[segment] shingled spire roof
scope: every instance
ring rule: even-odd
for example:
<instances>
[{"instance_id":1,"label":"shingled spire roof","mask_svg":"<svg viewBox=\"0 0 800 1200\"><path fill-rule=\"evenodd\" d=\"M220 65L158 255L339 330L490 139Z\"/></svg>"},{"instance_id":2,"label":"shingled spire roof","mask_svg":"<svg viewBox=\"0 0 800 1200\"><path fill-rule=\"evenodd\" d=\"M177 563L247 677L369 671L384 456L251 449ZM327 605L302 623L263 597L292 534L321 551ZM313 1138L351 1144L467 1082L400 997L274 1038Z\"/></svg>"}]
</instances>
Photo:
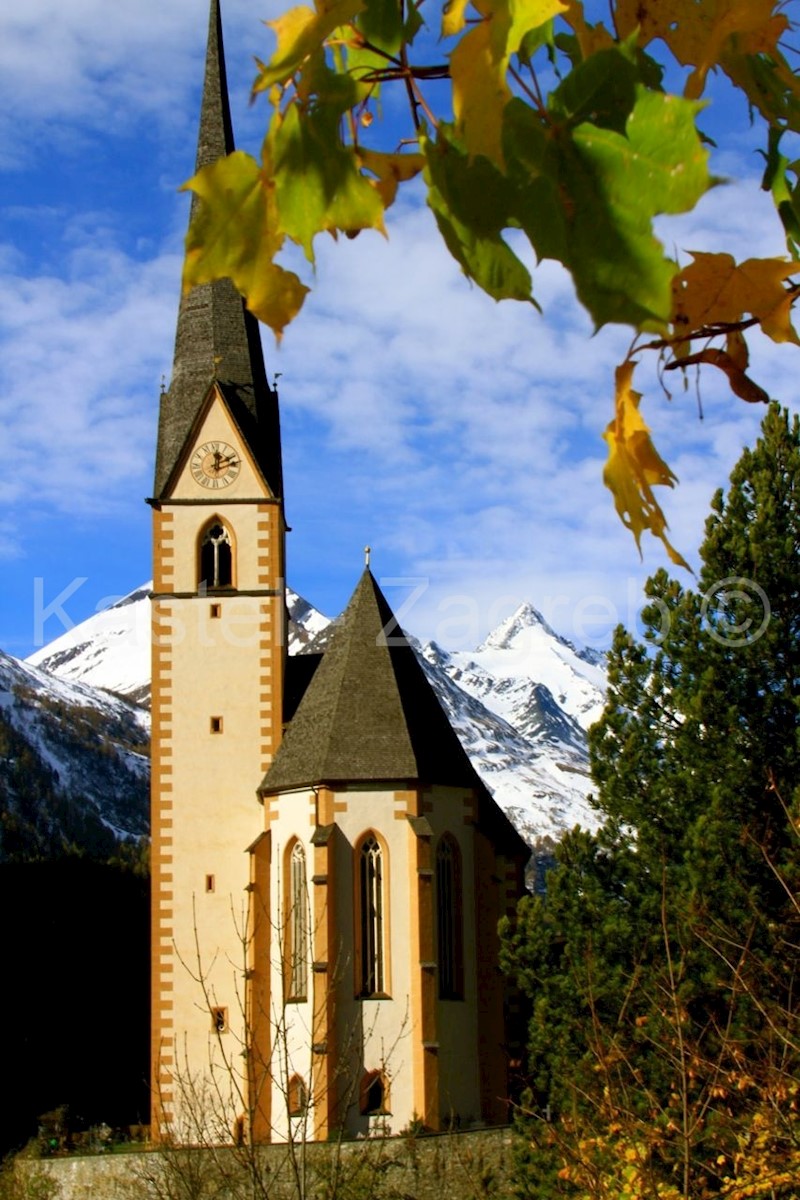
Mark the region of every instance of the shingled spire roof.
<instances>
[{"instance_id":1,"label":"shingled spire roof","mask_svg":"<svg viewBox=\"0 0 800 1200\"><path fill-rule=\"evenodd\" d=\"M168 487L213 381L219 385L243 437L275 496L283 495L279 418L277 396L268 385L257 323L228 279L198 286L181 298L176 334L173 370L169 391L161 396L154 496L161 499ZM234 149L224 58L219 0L211 0L209 29L196 163L198 171Z\"/></svg>"},{"instance_id":2,"label":"shingled spire roof","mask_svg":"<svg viewBox=\"0 0 800 1200\"><path fill-rule=\"evenodd\" d=\"M485 790L451 726L412 649L368 568L364 573L299 706L260 790L272 792L320 782L415 781Z\"/></svg>"}]
</instances>

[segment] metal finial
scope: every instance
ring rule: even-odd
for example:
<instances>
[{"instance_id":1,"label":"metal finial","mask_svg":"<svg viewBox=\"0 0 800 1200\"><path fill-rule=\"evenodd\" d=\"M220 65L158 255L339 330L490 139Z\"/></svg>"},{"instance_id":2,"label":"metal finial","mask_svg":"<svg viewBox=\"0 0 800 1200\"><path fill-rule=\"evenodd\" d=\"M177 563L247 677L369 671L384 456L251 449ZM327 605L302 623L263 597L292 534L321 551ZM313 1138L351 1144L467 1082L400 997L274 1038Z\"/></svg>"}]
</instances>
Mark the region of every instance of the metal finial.
<instances>
[{"instance_id":1,"label":"metal finial","mask_svg":"<svg viewBox=\"0 0 800 1200\"><path fill-rule=\"evenodd\" d=\"M166 378L164 374L162 374L161 379L161 384L160 389L162 396L166 391Z\"/></svg>"},{"instance_id":2,"label":"metal finial","mask_svg":"<svg viewBox=\"0 0 800 1200\"><path fill-rule=\"evenodd\" d=\"M370 564L371 547L368 545L364 547L365 561L365 566L368 568Z\"/></svg>"}]
</instances>

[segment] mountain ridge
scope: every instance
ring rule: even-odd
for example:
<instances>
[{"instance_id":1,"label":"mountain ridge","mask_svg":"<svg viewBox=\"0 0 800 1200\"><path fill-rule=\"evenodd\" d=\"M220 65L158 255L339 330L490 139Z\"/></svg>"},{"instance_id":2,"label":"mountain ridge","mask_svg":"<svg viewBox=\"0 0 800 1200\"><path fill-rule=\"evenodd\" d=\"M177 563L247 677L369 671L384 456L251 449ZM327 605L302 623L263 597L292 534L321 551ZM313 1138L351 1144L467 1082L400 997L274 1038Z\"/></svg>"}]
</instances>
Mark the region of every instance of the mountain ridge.
<instances>
[{"instance_id":1,"label":"mountain ridge","mask_svg":"<svg viewBox=\"0 0 800 1200\"><path fill-rule=\"evenodd\" d=\"M581 650L553 630L531 603L523 603L472 651L448 651L435 643L409 638L430 681L474 766L497 800L529 841L556 837L573 824L595 827L598 819L588 800L590 789L586 730L602 709L605 678L597 653ZM149 584L145 584L31 655L21 666L43 679L79 689L72 694L80 707L81 697L98 692L131 709L145 730L149 697ZM333 623L296 592L286 589L290 621L289 654L311 653L323 649ZM137 814L136 831L142 826Z\"/></svg>"}]
</instances>

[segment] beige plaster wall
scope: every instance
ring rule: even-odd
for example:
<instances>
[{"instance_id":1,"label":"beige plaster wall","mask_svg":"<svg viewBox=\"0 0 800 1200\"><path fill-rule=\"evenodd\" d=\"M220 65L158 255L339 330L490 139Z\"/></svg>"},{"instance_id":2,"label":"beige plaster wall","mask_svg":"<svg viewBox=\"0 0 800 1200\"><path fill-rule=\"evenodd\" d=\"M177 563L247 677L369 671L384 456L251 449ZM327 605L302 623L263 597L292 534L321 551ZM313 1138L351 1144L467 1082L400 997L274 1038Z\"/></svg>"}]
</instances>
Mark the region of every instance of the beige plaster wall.
<instances>
[{"instance_id":1,"label":"beige plaster wall","mask_svg":"<svg viewBox=\"0 0 800 1200\"><path fill-rule=\"evenodd\" d=\"M436 1038L439 1044L439 1115L443 1118L477 1119L480 1114L475 937L474 863L471 794L459 789L437 788L410 802L410 794L399 785L353 787L334 793L330 811L321 812L314 790L290 793L269 800L266 807L273 848L271 912L285 914L286 850L297 837L305 847L309 891L313 893L314 829L335 819L333 900L337 941L327 979L335 991L337 1063L350 1104L346 1125L351 1133L365 1134L380 1123L395 1133L407 1127L416 1115L419 1095L419 1053L422 1019L419 996L412 985L413 972L419 973L419 934L411 925L415 908L412 890L417 887L416 835L409 820L421 809L430 827L430 856L434 863L437 841L446 831L458 840L462 862L465 999L459 1001L435 1000ZM355 940L356 848L369 830L375 832L384 848L388 982L386 999L360 999L357 995ZM289 1004L281 1012L287 1023L281 1037L291 1064L313 1064L314 1015L310 996L307 1004ZM360 1117L356 1083L365 1072L383 1069L389 1078L391 1115L384 1120ZM284 1087L277 1083L273 1095L272 1119L276 1138L286 1134ZM272 997L282 995L281 953L277 945L272 954ZM273 920L274 938L281 938L281 918ZM321 956L312 947L311 960Z\"/></svg>"},{"instance_id":2,"label":"beige plaster wall","mask_svg":"<svg viewBox=\"0 0 800 1200\"><path fill-rule=\"evenodd\" d=\"M155 521L169 536L156 541L153 710L154 954L155 1054L161 1056L160 1091L191 1142L191 1126L208 1106L224 1137L242 1111L242 1050L246 1040L244 980L248 956L249 846L263 828L263 813L255 792L277 748L282 720L282 658L285 648L283 517L260 483L221 401L214 403L195 441L225 440L243 456L239 478L221 493L198 485L186 464L173 496L200 504L166 505ZM198 596L199 536L211 517L221 519L230 529L236 556L235 590ZM226 1009L229 1026L219 1037L213 1027L211 1007ZM224 1095L210 1098L212 1066ZM211 718L220 720L221 730L214 732ZM229 503L238 497L253 503Z\"/></svg>"}]
</instances>

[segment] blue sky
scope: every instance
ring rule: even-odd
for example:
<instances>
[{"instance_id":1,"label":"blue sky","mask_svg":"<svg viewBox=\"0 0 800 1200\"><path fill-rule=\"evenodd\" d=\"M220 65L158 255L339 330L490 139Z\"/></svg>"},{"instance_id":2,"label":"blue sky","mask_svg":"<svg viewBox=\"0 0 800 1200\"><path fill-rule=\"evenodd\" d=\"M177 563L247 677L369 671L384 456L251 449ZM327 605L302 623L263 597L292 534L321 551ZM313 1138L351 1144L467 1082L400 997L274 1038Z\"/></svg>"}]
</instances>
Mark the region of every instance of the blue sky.
<instances>
[{"instance_id":1,"label":"blue sky","mask_svg":"<svg viewBox=\"0 0 800 1200\"><path fill-rule=\"evenodd\" d=\"M665 561L658 543L645 539L643 563L600 480L606 448L599 435L612 415L613 366L623 357L630 335L623 329L592 334L565 274L551 263L536 269L536 291L545 316L524 305L497 305L470 287L439 242L432 218L416 195L397 204L387 242L377 234L341 242L319 241L315 289L279 349L265 332L267 371L280 374L289 539L289 583L330 616L342 609L361 571L365 543L373 546L372 567L409 631L456 649L473 645L525 598L533 602L559 631L579 641L604 645L615 621L635 622L643 579ZM149 510L158 394L162 378L169 379L188 199L177 190L192 170L207 17L206 0L29 1L0 16L0 402L2 412L0 648L20 656L149 578ZM702 380L703 422L693 386L666 401L653 375L643 377L645 414L661 451L681 478L680 488L663 496L673 541L694 564L711 492L725 480L743 445L754 438L762 414L732 397L709 375ZM707 119L721 145L714 166L731 181L708 196L695 213L664 223L663 237L675 249L729 249L739 257L785 252L777 221L757 186L760 165L747 135L731 145L725 127L745 117L723 93ZM265 107L247 105L254 55L269 55L269 35L261 23L279 11L274 1L222 0L236 143L255 153L266 118ZM753 346L754 375L775 397L795 405L798 347Z\"/></svg>"}]
</instances>

